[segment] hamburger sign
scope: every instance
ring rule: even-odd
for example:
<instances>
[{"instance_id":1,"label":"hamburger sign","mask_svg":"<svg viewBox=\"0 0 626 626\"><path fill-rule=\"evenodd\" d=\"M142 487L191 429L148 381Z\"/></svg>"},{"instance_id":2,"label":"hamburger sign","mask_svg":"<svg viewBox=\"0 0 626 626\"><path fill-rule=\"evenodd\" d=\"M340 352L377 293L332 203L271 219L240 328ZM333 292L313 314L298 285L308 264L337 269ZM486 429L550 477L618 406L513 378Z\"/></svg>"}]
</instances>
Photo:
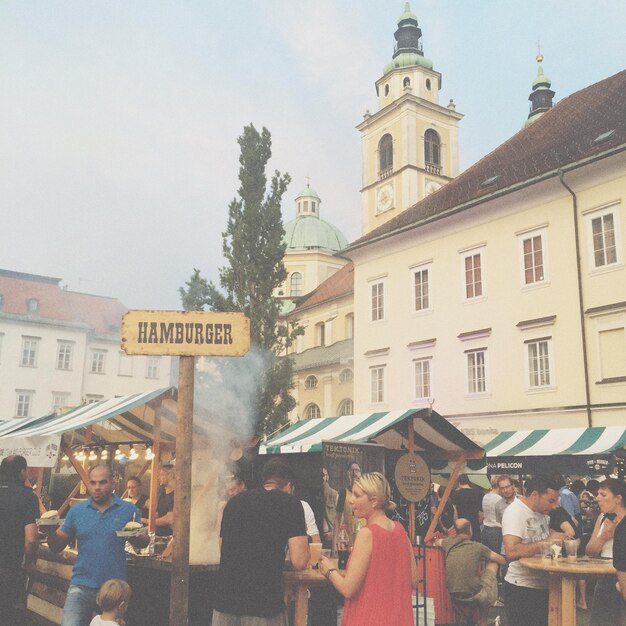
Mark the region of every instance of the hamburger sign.
<instances>
[{"instance_id":1,"label":"hamburger sign","mask_svg":"<svg viewBox=\"0 0 626 626\"><path fill-rule=\"evenodd\" d=\"M138 355L203 356L242 356L248 352L250 347L250 320L242 313L223 313L196 311L151 311L132 310L125 314L122 320L122 340L121 347L127 354Z\"/></svg>"}]
</instances>

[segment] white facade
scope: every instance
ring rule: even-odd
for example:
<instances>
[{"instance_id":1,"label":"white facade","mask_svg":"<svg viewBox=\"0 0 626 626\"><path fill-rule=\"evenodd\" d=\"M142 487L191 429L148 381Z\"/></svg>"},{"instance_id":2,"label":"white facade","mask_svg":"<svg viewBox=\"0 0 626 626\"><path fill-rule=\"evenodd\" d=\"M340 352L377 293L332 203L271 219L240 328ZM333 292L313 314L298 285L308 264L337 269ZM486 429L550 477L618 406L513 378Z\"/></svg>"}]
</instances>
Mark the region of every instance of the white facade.
<instances>
[{"instance_id":1,"label":"white facade","mask_svg":"<svg viewBox=\"0 0 626 626\"><path fill-rule=\"evenodd\" d=\"M170 357L128 356L120 350L120 335L121 317L126 310L117 300L64 291L56 281L43 277L0 270L0 421L16 417L41 416L59 410L102 399L165 387L170 384ZM101 323L105 317L113 322L105 329Z\"/></svg>"}]
</instances>

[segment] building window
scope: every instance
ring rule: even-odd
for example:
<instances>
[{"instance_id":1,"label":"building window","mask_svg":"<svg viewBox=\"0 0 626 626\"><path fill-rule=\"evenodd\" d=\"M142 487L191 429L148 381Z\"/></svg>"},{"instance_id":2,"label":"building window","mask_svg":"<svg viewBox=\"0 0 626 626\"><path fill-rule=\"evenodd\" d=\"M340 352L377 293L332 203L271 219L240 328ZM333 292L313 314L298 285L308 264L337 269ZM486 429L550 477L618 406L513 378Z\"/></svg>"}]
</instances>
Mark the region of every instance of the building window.
<instances>
[{"instance_id":1,"label":"building window","mask_svg":"<svg viewBox=\"0 0 626 626\"><path fill-rule=\"evenodd\" d=\"M393 140L391 134L385 134L381 139L378 146L379 156L379 177L384 177L385 174L390 174L393 170Z\"/></svg>"},{"instance_id":2,"label":"building window","mask_svg":"<svg viewBox=\"0 0 626 626\"><path fill-rule=\"evenodd\" d=\"M316 214L317 204L315 201L312 201L311 204L312 209L312 213Z\"/></svg>"},{"instance_id":3,"label":"building window","mask_svg":"<svg viewBox=\"0 0 626 626\"><path fill-rule=\"evenodd\" d=\"M99 402L103 399L102 395L91 394L87 394L85 399L85 403L87 404L91 404Z\"/></svg>"},{"instance_id":4,"label":"building window","mask_svg":"<svg viewBox=\"0 0 626 626\"><path fill-rule=\"evenodd\" d=\"M92 350L91 354L90 373L103 374L105 373L105 358L106 352L102 350Z\"/></svg>"},{"instance_id":5,"label":"building window","mask_svg":"<svg viewBox=\"0 0 626 626\"><path fill-rule=\"evenodd\" d=\"M543 232L535 232L531 233L526 233L520 237L521 251L523 270L523 285L531 285L545 282L547 277L545 239Z\"/></svg>"},{"instance_id":6,"label":"building window","mask_svg":"<svg viewBox=\"0 0 626 626\"><path fill-rule=\"evenodd\" d=\"M31 413L34 391L21 391L17 391L16 417L29 417Z\"/></svg>"},{"instance_id":7,"label":"building window","mask_svg":"<svg viewBox=\"0 0 626 626\"><path fill-rule=\"evenodd\" d=\"M119 352L118 375L121 376L132 376L133 372L133 356L127 354L123 352Z\"/></svg>"},{"instance_id":8,"label":"building window","mask_svg":"<svg viewBox=\"0 0 626 626\"><path fill-rule=\"evenodd\" d=\"M624 327L608 328L599 332L600 363L602 380L622 380L626 379L626 331Z\"/></svg>"},{"instance_id":9,"label":"building window","mask_svg":"<svg viewBox=\"0 0 626 626\"><path fill-rule=\"evenodd\" d=\"M403 87L405 88L410 87L411 84L410 79L409 77L405 77L403 80Z\"/></svg>"},{"instance_id":10,"label":"building window","mask_svg":"<svg viewBox=\"0 0 626 626\"><path fill-rule=\"evenodd\" d=\"M340 372L339 377L339 382L343 384L344 383L352 383L354 378L353 371L350 369L345 369Z\"/></svg>"},{"instance_id":11,"label":"building window","mask_svg":"<svg viewBox=\"0 0 626 626\"><path fill-rule=\"evenodd\" d=\"M313 389L317 388L318 384L318 380L316 376L312 375L308 375L310 376L307 376L304 383L305 389Z\"/></svg>"},{"instance_id":12,"label":"building window","mask_svg":"<svg viewBox=\"0 0 626 626\"><path fill-rule=\"evenodd\" d=\"M338 416L353 415L353 409L354 411L353 402L351 399L345 399L340 402L337 412Z\"/></svg>"},{"instance_id":13,"label":"building window","mask_svg":"<svg viewBox=\"0 0 626 626\"><path fill-rule=\"evenodd\" d=\"M70 398L70 394L66 392L53 392L52 394L53 398L52 403L52 410L58 413L62 409L69 406Z\"/></svg>"},{"instance_id":14,"label":"building window","mask_svg":"<svg viewBox=\"0 0 626 626\"><path fill-rule=\"evenodd\" d=\"M21 366L26 367L36 367L37 363L37 359L39 342L39 338L24 336L22 340L21 362Z\"/></svg>"},{"instance_id":15,"label":"building window","mask_svg":"<svg viewBox=\"0 0 626 626\"><path fill-rule=\"evenodd\" d=\"M617 214L611 210L595 213L590 218L594 267L599 268L615 264L618 262L618 250L616 237L617 225Z\"/></svg>"},{"instance_id":16,"label":"building window","mask_svg":"<svg viewBox=\"0 0 626 626\"><path fill-rule=\"evenodd\" d=\"M302 295L302 274L298 272L293 272L290 278L290 295L293 297Z\"/></svg>"},{"instance_id":17,"label":"building window","mask_svg":"<svg viewBox=\"0 0 626 626\"><path fill-rule=\"evenodd\" d=\"M529 385L531 388L546 387L551 386L551 374L549 344L549 339L541 339L527 342L528 352Z\"/></svg>"},{"instance_id":18,"label":"building window","mask_svg":"<svg viewBox=\"0 0 626 626\"><path fill-rule=\"evenodd\" d=\"M431 129L425 131L424 140L424 144L425 164L428 166L434 166L435 171L432 173L439 173L441 165L441 151L440 149L441 145L440 138L437 132ZM429 172L431 168L426 167Z\"/></svg>"},{"instance_id":19,"label":"building window","mask_svg":"<svg viewBox=\"0 0 626 626\"><path fill-rule=\"evenodd\" d=\"M354 335L354 314L349 314L345 316L345 339L353 339Z\"/></svg>"},{"instance_id":20,"label":"building window","mask_svg":"<svg viewBox=\"0 0 626 626\"><path fill-rule=\"evenodd\" d=\"M463 256L464 285L465 285L465 299L471 299L481 297L484 292L483 259L483 255L482 251L473 251Z\"/></svg>"},{"instance_id":21,"label":"building window","mask_svg":"<svg viewBox=\"0 0 626 626\"><path fill-rule=\"evenodd\" d=\"M430 359L431 358L419 359L414 361L415 385L415 398L419 399L430 398L431 394L431 382Z\"/></svg>"},{"instance_id":22,"label":"building window","mask_svg":"<svg viewBox=\"0 0 626 626\"><path fill-rule=\"evenodd\" d=\"M370 391L371 389L370 397L371 403L380 403L384 402L385 366L378 366L370 368Z\"/></svg>"},{"instance_id":23,"label":"building window","mask_svg":"<svg viewBox=\"0 0 626 626\"><path fill-rule=\"evenodd\" d=\"M474 351L466 352L467 362L467 370L468 390L469 394L486 393L486 350L478 350Z\"/></svg>"},{"instance_id":24,"label":"building window","mask_svg":"<svg viewBox=\"0 0 626 626\"><path fill-rule=\"evenodd\" d=\"M62 370L71 370L72 360L73 344L68 342L58 342L57 363L57 369Z\"/></svg>"},{"instance_id":25,"label":"building window","mask_svg":"<svg viewBox=\"0 0 626 626\"><path fill-rule=\"evenodd\" d=\"M27 301L27 309L28 313L36 314L38 312L39 308L39 301L35 298L29 298Z\"/></svg>"},{"instance_id":26,"label":"building window","mask_svg":"<svg viewBox=\"0 0 626 626\"><path fill-rule=\"evenodd\" d=\"M319 406L314 403L310 403L305 409L304 415L306 420L313 419L317 419L321 417L321 412Z\"/></svg>"},{"instance_id":27,"label":"building window","mask_svg":"<svg viewBox=\"0 0 626 626\"><path fill-rule=\"evenodd\" d=\"M325 322L320 322L315 325L315 345L321 347L325 345Z\"/></svg>"},{"instance_id":28,"label":"building window","mask_svg":"<svg viewBox=\"0 0 626 626\"><path fill-rule=\"evenodd\" d=\"M145 377L148 379L159 379L160 360L161 361L160 357L154 356L150 356L146 358L146 372Z\"/></svg>"},{"instance_id":29,"label":"building window","mask_svg":"<svg viewBox=\"0 0 626 626\"><path fill-rule=\"evenodd\" d=\"M384 283L381 281L370 284L370 317L371 321L379 321L384 319Z\"/></svg>"},{"instance_id":30,"label":"building window","mask_svg":"<svg viewBox=\"0 0 626 626\"><path fill-rule=\"evenodd\" d=\"M430 309L430 291L429 268L421 268L413 271L414 303L414 311L421 311Z\"/></svg>"}]
</instances>

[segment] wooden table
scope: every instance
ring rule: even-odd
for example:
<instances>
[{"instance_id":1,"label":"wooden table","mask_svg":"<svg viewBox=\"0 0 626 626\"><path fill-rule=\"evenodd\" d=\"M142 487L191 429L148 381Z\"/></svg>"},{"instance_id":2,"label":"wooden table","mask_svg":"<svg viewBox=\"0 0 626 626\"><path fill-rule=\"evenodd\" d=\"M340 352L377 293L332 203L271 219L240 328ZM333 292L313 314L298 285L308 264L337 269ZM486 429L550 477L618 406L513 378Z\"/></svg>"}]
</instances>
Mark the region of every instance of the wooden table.
<instances>
[{"instance_id":1,"label":"wooden table","mask_svg":"<svg viewBox=\"0 0 626 626\"><path fill-rule=\"evenodd\" d=\"M572 626L576 624L576 581L584 576L595 575L614 575L616 571L610 560L586 557L580 557L575 561L569 561L563 557L556 560L545 560L540 557L527 557L519 560L520 564L531 569L547 572L549 576L549 626Z\"/></svg>"},{"instance_id":2,"label":"wooden table","mask_svg":"<svg viewBox=\"0 0 626 626\"><path fill-rule=\"evenodd\" d=\"M307 626L308 602L308 589L312 587L322 587L330 585L329 581L316 569L307 569L300 571L294 571L284 570L283 577L286 597L295 599L295 613L294 626Z\"/></svg>"}]
</instances>

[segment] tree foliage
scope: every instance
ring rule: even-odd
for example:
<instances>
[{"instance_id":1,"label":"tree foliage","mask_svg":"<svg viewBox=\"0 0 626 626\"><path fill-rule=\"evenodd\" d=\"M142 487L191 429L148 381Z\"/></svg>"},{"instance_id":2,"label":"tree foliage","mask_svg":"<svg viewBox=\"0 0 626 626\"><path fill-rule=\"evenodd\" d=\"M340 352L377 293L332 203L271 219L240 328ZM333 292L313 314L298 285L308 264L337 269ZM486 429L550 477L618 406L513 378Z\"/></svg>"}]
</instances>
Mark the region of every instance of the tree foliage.
<instances>
[{"instance_id":1,"label":"tree foliage","mask_svg":"<svg viewBox=\"0 0 626 626\"><path fill-rule=\"evenodd\" d=\"M256 347L269 352L273 355L272 365L259 380L254 409L257 433L269 433L285 423L289 411L296 405L289 392L292 387L292 361L288 358L276 358L302 330L297 327L279 324L281 302L272 294L288 277L283 262L285 247L281 208L282 198L291 179L289 175L275 171L267 191L266 167L271 155L271 134L265 127L260 134L253 125L248 125L238 139L240 147L239 195L231 201L226 229L223 233L223 253L227 263L219 272L221 289L202 277L196 268L186 286L179 289L185 310L240 311L250 318L251 343Z\"/></svg>"}]
</instances>

